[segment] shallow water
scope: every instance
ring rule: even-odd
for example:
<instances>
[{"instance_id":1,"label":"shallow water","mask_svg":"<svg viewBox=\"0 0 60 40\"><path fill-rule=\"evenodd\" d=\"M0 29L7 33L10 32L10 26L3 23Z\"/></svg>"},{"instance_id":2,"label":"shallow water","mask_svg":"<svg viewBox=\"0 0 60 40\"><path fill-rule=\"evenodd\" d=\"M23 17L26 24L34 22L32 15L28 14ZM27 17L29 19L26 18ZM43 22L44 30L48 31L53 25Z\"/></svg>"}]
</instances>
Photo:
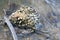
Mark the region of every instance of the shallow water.
<instances>
[{"instance_id":1,"label":"shallow water","mask_svg":"<svg viewBox=\"0 0 60 40\"><path fill-rule=\"evenodd\" d=\"M59 6L60 0L53 0L51 1L51 0L49 0L49 3L43 0L11 0L10 2L13 2L17 4L21 5L21 4L27 5L27 6L31 6L36 9L37 12L41 14L41 22L42 22L42 24L45 24L43 25L44 26L43 28L42 31L44 31L44 32L50 32L47 35L51 35L49 36L51 39L48 40L60 40L60 38L59 38L60 36L59 36L59 33L60 33L60 27L59 26L60 26L60 21L56 23L53 23L55 21L51 19L55 18L56 19L60 20L59 18L60 18L60 15L59 14L60 14L59 10L60 10L59 7L56 7ZM7 8L8 7L8 3L9 1L8 0L0 0L0 18L3 15L3 10L2 10L3 8ZM33 40L33 38L31 38L31 37L34 37L34 39L36 38L36 40L40 40L41 39L41 40L45 40L46 39L47 40L46 37L40 35L39 37L37 37L38 35L35 35L35 34L30 37L31 38L31 40ZM9 37L9 30L7 30L7 34L5 33L6 36L8 34ZM55 13L56 15L59 15L59 16L55 16L52 14ZM57 24L57 28L55 24ZM4 31L7 29L4 29ZM39 39L37 39L37 38L39 38ZM26 40L28 40L27 38ZM54 11L54 12L51 12ZM48 16L47 16L48 13ZM4 35L1 35L4 36ZM5 39L8 40L8 39ZM56 6L56 5L58 5ZM51 8L51 7L53 7ZM49 13L51 13L49 14ZM51 16L50 15L51 14ZM49 17L51 17L49 18ZM52 17L54 17L52 18ZM1 33L2 34L2 32ZM37 36L35 37L35 36ZM55 2L54 1L55 1ZM53 2L54 2L54 3ZM55 4L55 5L54 4ZM49 17L48 17L49 16ZM8 29L8 28L7 28ZM1 29L2 30L2 29ZM4 33L3 33L4 34ZM7 38L7 37L6 37ZM2 39L2 38L1 38Z\"/></svg>"}]
</instances>

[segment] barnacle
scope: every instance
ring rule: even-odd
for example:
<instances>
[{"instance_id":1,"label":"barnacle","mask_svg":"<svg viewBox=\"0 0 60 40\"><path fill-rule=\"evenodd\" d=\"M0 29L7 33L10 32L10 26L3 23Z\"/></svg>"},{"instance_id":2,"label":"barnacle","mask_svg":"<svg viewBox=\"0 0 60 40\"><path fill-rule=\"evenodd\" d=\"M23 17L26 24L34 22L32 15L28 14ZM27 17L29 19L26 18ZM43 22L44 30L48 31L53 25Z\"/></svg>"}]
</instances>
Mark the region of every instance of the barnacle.
<instances>
[{"instance_id":1,"label":"barnacle","mask_svg":"<svg viewBox=\"0 0 60 40\"><path fill-rule=\"evenodd\" d=\"M15 12L10 15L9 18L11 21L12 22L18 27L25 28L30 27L28 28L33 28L34 29L35 28L35 24L38 23L39 19L39 15L40 14L36 13L35 9L32 8L27 6L21 6L23 7L19 7L21 8L19 9Z\"/></svg>"}]
</instances>

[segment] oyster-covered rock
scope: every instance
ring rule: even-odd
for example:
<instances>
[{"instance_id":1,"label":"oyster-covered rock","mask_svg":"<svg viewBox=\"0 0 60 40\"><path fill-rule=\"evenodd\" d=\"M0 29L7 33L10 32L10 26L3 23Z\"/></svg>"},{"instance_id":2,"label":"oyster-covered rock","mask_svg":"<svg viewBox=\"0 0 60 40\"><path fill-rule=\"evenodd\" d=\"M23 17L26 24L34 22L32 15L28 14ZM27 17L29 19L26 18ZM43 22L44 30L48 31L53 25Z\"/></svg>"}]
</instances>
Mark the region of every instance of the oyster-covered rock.
<instances>
[{"instance_id":1,"label":"oyster-covered rock","mask_svg":"<svg viewBox=\"0 0 60 40\"><path fill-rule=\"evenodd\" d=\"M35 24L39 23L40 19L39 20L40 15L35 11L36 10L32 8L27 6L21 6L20 9L19 9L15 12L10 15L9 18L12 23L16 26L22 28L28 29L29 28L35 29Z\"/></svg>"}]
</instances>

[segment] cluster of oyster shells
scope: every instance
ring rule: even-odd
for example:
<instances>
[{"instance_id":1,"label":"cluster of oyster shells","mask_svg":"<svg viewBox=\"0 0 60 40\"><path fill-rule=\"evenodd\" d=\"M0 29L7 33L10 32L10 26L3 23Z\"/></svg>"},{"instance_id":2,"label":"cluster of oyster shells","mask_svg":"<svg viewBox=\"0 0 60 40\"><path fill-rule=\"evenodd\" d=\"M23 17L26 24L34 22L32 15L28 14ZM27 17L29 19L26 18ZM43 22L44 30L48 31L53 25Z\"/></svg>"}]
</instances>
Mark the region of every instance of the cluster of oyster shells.
<instances>
[{"instance_id":1,"label":"cluster of oyster shells","mask_svg":"<svg viewBox=\"0 0 60 40\"><path fill-rule=\"evenodd\" d=\"M17 27L25 28L28 27L35 29L35 24L38 23L39 23L39 14L35 11L36 10L31 7L25 6L21 6L18 10L10 15L9 18L13 24L14 23Z\"/></svg>"}]
</instances>

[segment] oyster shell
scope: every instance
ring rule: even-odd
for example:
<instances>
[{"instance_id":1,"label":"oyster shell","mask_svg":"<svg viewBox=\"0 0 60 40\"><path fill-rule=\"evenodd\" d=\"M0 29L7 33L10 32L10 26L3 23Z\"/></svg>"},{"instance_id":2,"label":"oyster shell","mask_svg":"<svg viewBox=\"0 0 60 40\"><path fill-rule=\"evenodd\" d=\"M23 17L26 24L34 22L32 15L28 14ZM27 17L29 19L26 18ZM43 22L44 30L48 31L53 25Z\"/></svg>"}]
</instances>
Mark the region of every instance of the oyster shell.
<instances>
[{"instance_id":1,"label":"oyster shell","mask_svg":"<svg viewBox=\"0 0 60 40\"><path fill-rule=\"evenodd\" d=\"M20 9L10 15L9 18L13 24L14 23L17 27L28 29L29 28L35 29L35 24L39 22L37 21L40 21L39 17L40 17L38 13L36 13L35 9L32 8L27 6L24 6L20 7Z\"/></svg>"}]
</instances>

